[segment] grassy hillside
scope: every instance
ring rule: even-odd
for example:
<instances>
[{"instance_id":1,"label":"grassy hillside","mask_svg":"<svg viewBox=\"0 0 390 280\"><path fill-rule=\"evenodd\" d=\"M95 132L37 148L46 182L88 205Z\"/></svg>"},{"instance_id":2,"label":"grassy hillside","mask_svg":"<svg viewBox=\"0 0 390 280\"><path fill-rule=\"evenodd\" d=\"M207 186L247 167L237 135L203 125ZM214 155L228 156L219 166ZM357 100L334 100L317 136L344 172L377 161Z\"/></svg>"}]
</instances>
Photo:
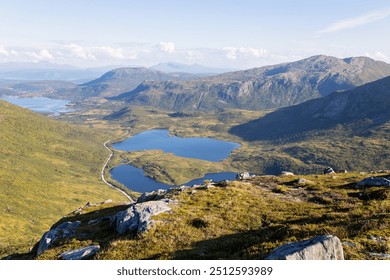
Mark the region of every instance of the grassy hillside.
<instances>
[{"instance_id":1,"label":"grassy hillside","mask_svg":"<svg viewBox=\"0 0 390 280\"><path fill-rule=\"evenodd\" d=\"M0 226L0 256L12 252L23 251L36 242L39 237L55 221L60 217L81 206L88 202L97 202L109 199L116 201L125 201L124 197L118 192L111 189L100 181L100 169L108 152L101 144L115 135L105 135L98 131L65 124L4 102L0 101L0 211L1 215Z\"/></svg>"},{"instance_id":2,"label":"grassy hillside","mask_svg":"<svg viewBox=\"0 0 390 280\"><path fill-rule=\"evenodd\" d=\"M70 239L58 241L54 247L41 255L39 259L57 259L62 252L92 244L99 244L103 248L95 258L100 259L263 259L275 248L283 244L325 234L337 235L342 241L346 259L384 259L390 251L389 227L390 223L390 190L385 187L376 187L360 190L355 188L355 183L368 176L389 176L389 173L377 174L341 174L300 176L261 176L245 181L234 181L222 186L189 189L182 192L173 191L167 195L172 199L178 200L178 204L171 204L172 213L164 213L154 218L157 222L151 230L140 236L129 235L120 237L111 230L99 231L88 225L89 220L112 214L123 209L118 206L103 210L99 208L94 209L90 208L80 215L66 218L58 222L79 220L86 225L81 227L80 235ZM84 238L82 232L92 232L91 238ZM26 254L25 258L34 257Z\"/></svg>"}]
</instances>

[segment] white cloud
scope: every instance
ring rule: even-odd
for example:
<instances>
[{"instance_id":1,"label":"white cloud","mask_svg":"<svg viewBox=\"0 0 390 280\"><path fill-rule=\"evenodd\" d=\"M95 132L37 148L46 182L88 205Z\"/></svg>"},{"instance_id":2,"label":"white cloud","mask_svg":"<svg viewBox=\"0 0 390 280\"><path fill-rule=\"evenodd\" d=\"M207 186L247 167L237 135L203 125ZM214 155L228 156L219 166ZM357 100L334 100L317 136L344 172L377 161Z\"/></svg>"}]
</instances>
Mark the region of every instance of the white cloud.
<instances>
[{"instance_id":1,"label":"white cloud","mask_svg":"<svg viewBox=\"0 0 390 280\"><path fill-rule=\"evenodd\" d=\"M376 21L382 20L390 16L390 8L386 8L384 9L372 11L363 15L357 16L358 17L349 18L335 22L316 32L319 33L328 33L335 32L347 29L350 29Z\"/></svg>"},{"instance_id":2,"label":"white cloud","mask_svg":"<svg viewBox=\"0 0 390 280\"><path fill-rule=\"evenodd\" d=\"M49 60L53 60L54 58L54 56L46 49L40 49L42 50L32 51L26 51L22 52L22 55L31 58L35 61ZM19 54L15 51L11 52L15 55L17 55Z\"/></svg>"},{"instance_id":3,"label":"white cloud","mask_svg":"<svg viewBox=\"0 0 390 280\"><path fill-rule=\"evenodd\" d=\"M164 52L169 53L173 53L175 50L175 44L172 42L160 42L159 45L159 49Z\"/></svg>"},{"instance_id":4,"label":"white cloud","mask_svg":"<svg viewBox=\"0 0 390 280\"><path fill-rule=\"evenodd\" d=\"M98 47L94 48L91 52L96 56L102 55L110 58L119 59L125 59L125 56L122 48L115 48L107 46L101 46L103 47Z\"/></svg>"},{"instance_id":5,"label":"white cloud","mask_svg":"<svg viewBox=\"0 0 390 280\"><path fill-rule=\"evenodd\" d=\"M3 47L5 46L0 46L0 55L8 56L11 54Z\"/></svg>"},{"instance_id":6,"label":"white cloud","mask_svg":"<svg viewBox=\"0 0 390 280\"><path fill-rule=\"evenodd\" d=\"M65 46L65 49L69 50L74 57L80 58L84 60L96 60L96 56L87 48L76 44L70 44Z\"/></svg>"},{"instance_id":7,"label":"white cloud","mask_svg":"<svg viewBox=\"0 0 390 280\"><path fill-rule=\"evenodd\" d=\"M239 58L240 57L250 57L259 58L264 57L266 56L268 52L264 49L250 48L238 47L240 48L232 47L226 47L222 49L226 53L226 57L231 60L235 60Z\"/></svg>"}]
</instances>

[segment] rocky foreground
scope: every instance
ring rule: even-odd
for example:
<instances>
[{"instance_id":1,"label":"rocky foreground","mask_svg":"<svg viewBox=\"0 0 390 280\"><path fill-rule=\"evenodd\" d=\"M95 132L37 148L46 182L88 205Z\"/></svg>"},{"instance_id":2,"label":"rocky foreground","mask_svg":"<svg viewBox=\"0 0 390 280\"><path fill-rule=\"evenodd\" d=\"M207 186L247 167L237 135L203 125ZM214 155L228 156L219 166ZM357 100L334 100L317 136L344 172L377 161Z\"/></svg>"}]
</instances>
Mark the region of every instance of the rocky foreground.
<instances>
[{"instance_id":1,"label":"rocky foreground","mask_svg":"<svg viewBox=\"0 0 390 280\"><path fill-rule=\"evenodd\" d=\"M60 220L47 231L28 254L12 255L7 259L225 259L312 260L326 259L331 260L354 259L390 259L390 176L388 170L377 173L337 173L327 168L322 175L298 176L290 172L284 172L279 176L252 176L246 173L237 174L237 181L206 182L202 185L186 186L142 194L134 204L118 205L109 200L98 204L86 204Z\"/></svg>"}]
</instances>

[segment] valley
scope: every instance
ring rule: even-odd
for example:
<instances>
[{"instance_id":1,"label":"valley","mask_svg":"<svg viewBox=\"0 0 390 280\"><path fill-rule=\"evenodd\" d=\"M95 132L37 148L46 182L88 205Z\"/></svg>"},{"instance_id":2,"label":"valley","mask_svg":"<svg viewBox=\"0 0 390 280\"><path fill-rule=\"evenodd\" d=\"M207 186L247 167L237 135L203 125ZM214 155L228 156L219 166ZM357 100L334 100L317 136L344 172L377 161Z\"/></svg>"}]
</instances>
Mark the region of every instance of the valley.
<instances>
[{"instance_id":1,"label":"valley","mask_svg":"<svg viewBox=\"0 0 390 280\"><path fill-rule=\"evenodd\" d=\"M129 200L120 192L108 186L112 185L136 199L145 191L154 191L158 187L130 189L116 180L115 168L126 165L160 183L164 189L185 184L208 173L248 172L257 176L246 181L230 179L222 189L209 188L210 180L195 183L203 190L195 196L197 189L167 195L169 199L178 200L178 206L174 206L173 214L162 214L163 219L170 220L171 224L162 223L139 240L130 234L126 240L116 240L117 236L68 240L44 254L41 258L56 258L60 250L96 242L108 249L98 255L97 259L148 258L218 258L227 253L232 258L250 258L265 257L275 245L322 233L330 233L357 244L357 248L346 248L348 259L370 258L364 251L389 253L389 241L379 249L365 241L365 235L388 236L388 190L381 187L362 191L353 188L358 181L370 176L388 176L390 164L390 116L387 112L390 98L390 68L388 64L361 57L344 59L322 56L315 56L297 62L214 75L165 73L145 68L114 69L95 80L78 85L40 84L44 90L25 88L19 92L17 86L1 85L0 93L22 97L44 97L71 100L72 109L49 118L0 100L1 155L0 202L5 213L0 229L0 256L27 252L50 226L63 217L74 217L70 213L79 207L80 213L98 216L101 208L107 214L123 208ZM147 147L128 151L119 147L119 142L153 130L169 133L168 139L206 138L237 144L227 154L216 160L197 156L203 153L212 155L214 150L195 146L189 149L193 156L188 157L159 147ZM146 243L168 238L181 240L175 245L151 248ZM280 217L268 211L260 217L254 213L245 218L244 214L254 207L258 213L271 206L273 211L282 211ZM335 170L348 170L349 174L321 175L328 165ZM375 208L379 211L381 227L376 230L373 224ZM223 241L233 242L232 252L225 252L220 246ZM140 246L148 252L135 251L133 255L125 252L129 246ZM279 176L284 170L300 175L289 178ZM200 251L211 244L214 251L202 255ZM150 139L159 144L163 141L151 134ZM237 216L225 226L220 221ZM375 193L379 198L359 199L359 194L373 198ZM270 238L255 238L259 231ZM23 253L15 258L36 258ZM292 209L298 220L288 214L288 208ZM241 244L240 237L248 238L248 244ZM297 182L301 177L309 182L301 185ZM273 235L272 230L286 232L280 235ZM172 234L172 229L179 226L183 229ZM363 220L372 225L364 229ZM191 223L201 219L200 226ZM82 208L89 203L96 206ZM247 201L237 199L238 195Z\"/></svg>"}]
</instances>

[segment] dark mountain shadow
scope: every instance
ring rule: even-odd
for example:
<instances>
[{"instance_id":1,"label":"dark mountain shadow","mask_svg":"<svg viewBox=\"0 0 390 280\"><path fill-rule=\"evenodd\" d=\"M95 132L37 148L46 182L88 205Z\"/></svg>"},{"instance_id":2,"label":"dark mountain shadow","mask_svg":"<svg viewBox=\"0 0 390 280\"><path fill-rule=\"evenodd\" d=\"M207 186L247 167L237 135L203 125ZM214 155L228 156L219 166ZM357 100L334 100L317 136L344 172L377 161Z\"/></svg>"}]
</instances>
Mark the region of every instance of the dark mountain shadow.
<instances>
[{"instance_id":1,"label":"dark mountain shadow","mask_svg":"<svg viewBox=\"0 0 390 280\"><path fill-rule=\"evenodd\" d=\"M320 131L329 131L333 129L343 131L348 131L354 135L364 133L371 129L390 121L390 114L388 111L390 104L390 77L389 77L343 92L336 92L327 96L309 101L296 105L278 109L259 119L233 127L229 132L242 138L248 141L263 140L271 140L283 138L288 141L310 137L310 135Z\"/></svg>"}]
</instances>

